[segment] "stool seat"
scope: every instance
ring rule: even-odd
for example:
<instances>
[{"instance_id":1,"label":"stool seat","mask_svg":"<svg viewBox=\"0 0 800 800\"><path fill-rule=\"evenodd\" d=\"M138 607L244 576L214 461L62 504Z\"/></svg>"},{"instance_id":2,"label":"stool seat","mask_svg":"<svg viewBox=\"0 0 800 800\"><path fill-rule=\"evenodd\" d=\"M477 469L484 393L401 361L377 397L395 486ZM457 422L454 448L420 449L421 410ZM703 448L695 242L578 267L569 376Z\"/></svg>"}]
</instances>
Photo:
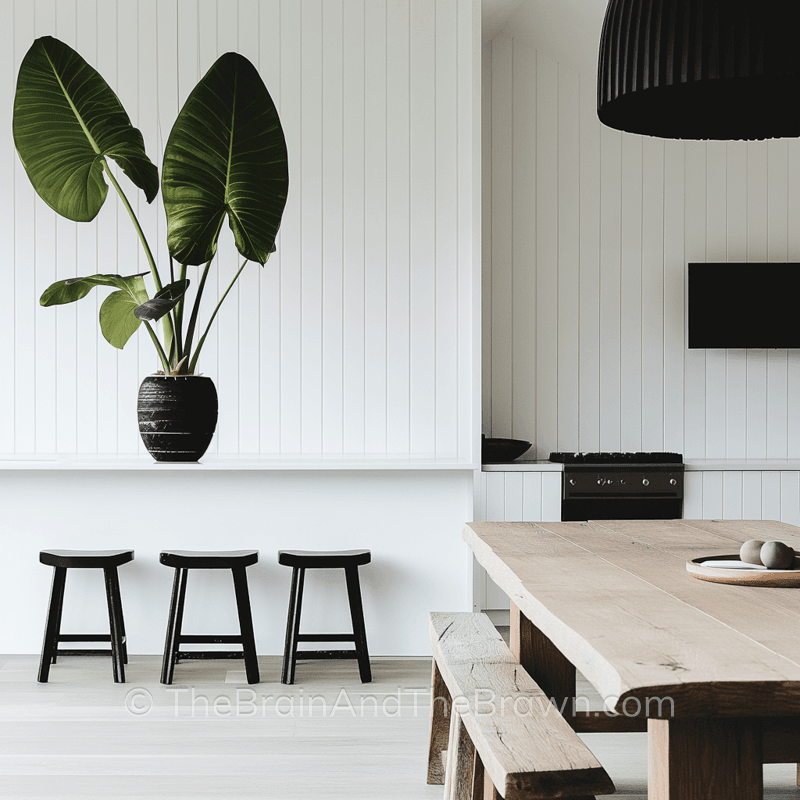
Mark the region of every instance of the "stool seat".
<instances>
[{"instance_id":1,"label":"stool seat","mask_svg":"<svg viewBox=\"0 0 800 800\"><path fill-rule=\"evenodd\" d=\"M257 563L259 550L210 551L163 550L160 555L160 563L174 568L199 569L231 569L235 567L246 567Z\"/></svg>"},{"instance_id":2,"label":"stool seat","mask_svg":"<svg viewBox=\"0 0 800 800\"><path fill-rule=\"evenodd\" d=\"M54 567L73 568L96 568L115 567L134 560L134 550L130 549L106 550L81 550L59 549L48 549L40 551L40 563Z\"/></svg>"},{"instance_id":3,"label":"stool seat","mask_svg":"<svg viewBox=\"0 0 800 800\"><path fill-rule=\"evenodd\" d=\"M371 551L366 549L359 550L325 551L283 550L278 552L278 560L281 565L294 567L315 568L341 568L352 566L367 565L371 560Z\"/></svg>"},{"instance_id":4,"label":"stool seat","mask_svg":"<svg viewBox=\"0 0 800 800\"><path fill-rule=\"evenodd\" d=\"M213 551L163 550L160 555L160 563L175 570L162 666L161 684L172 684L175 665L180 658L244 658L246 679L250 685L260 680L246 572L246 568L258 562L259 550ZM231 569L240 631L238 635L203 635L183 634L182 627L188 574L190 569ZM231 651L209 650L181 650L181 644L232 644L241 646L241 650Z\"/></svg>"}]
</instances>

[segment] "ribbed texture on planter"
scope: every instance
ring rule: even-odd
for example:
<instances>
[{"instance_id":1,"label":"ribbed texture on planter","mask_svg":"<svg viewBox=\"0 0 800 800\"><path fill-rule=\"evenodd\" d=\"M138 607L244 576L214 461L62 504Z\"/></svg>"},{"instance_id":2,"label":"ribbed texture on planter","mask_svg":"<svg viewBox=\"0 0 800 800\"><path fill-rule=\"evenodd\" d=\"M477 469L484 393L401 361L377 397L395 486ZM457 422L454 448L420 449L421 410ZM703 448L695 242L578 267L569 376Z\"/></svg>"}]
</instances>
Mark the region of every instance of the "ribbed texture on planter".
<instances>
[{"instance_id":1,"label":"ribbed texture on planter","mask_svg":"<svg viewBox=\"0 0 800 800\"><path fill-rule=\"evenodd\" d=\"M205 376L174 376L153 375L145 378L140 387L138 397L138 417L140 434L148 451L157 461L190 462L199 460L207 450L216 428L218 412L218 397L213 381Z\"/></svg>"},{"instance_id":2,"label":"ribbed texture on planter","mask_svg":"<svg viewBox=\"0 0 800 800\"><path fill-rule=\"evenodd\" d=\"M800 136L800 2L791 0L610 0L601 36L598 73L598 115L602 123L619 130L667 138L690 139L757 139Z\"/></svg>"}]
</instances>

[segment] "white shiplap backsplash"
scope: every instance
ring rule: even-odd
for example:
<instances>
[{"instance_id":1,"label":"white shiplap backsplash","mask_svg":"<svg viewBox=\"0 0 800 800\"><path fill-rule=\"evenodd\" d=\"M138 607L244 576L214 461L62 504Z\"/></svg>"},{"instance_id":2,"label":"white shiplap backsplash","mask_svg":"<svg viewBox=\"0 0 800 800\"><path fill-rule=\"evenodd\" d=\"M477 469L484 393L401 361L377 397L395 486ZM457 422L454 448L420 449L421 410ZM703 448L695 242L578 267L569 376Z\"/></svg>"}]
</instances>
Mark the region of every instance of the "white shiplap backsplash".
<instances>
[{"instance_id":1,"label":"white shiplap backsplash","mask_svg":"<svg viewBox=\"0 0 800 800\"><path fill-rule=\"evenodd\" d=\"M677 451L691 458L796 458L800 456L800 350L687 350L685 343L685 270L689 261L800 261L800 141L790 140L745 143L670 141L619 133L597 122L595 76L580 74L516 39L501 33L484 47L484 154L492 160L484 169L484 343L484 433L532 440L537 457L546 458L550 451Z\"/></svg>"},{"instance_id":2,"label":"white shiplap backsplash","mask_svg":"<svg viewBox=\"0 0 800 800\"><path fill-rule=\"evenodd\" d=\"M223 453L438 453L470 458L474 447L475 319L475 165L479 20L473 0L137 0L8 0L13 7L0 34L3 65L0 71L0 231L6 255L2 268L5 303L0 328L0 452L134 453L140 450L134 401L141 378L159 368L149 340L142 333L120 353L101 338L96 317L104 294L57 310L38 307L38 297L52 280L101 272L144 272L137 239L116 197L110 196L96 223L79 225L60 219L35 196L12 145L11 114L17 67L35 37L53 34L72 46L106 78L143 134L150 159L158 162L174 118L191 89L219 55L231 49L245 54L258 68L279 109L288 144L291 186L277 251L265 268L250 264L224 304L198 366L215 380L220 396L220 422L211 450ZM139 201L137 209L163 272L168 269L162 208ZM205 314L211 313L213 290L223 290L239 263L226 229L213 284L206 289Z\"/></svg>"}]
</instances>

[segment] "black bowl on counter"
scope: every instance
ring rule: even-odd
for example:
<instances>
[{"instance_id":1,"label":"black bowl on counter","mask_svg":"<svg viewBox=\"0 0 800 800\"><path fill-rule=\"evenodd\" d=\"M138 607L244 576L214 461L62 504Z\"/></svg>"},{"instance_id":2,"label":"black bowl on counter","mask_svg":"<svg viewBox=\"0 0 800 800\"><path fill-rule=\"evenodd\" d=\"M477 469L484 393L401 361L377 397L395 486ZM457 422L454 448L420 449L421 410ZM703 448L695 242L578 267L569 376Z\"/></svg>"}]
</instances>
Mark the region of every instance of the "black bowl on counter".
<instances>
[{"instance_id":1,"label":"black bowl on counter","mask_svg":"<svg viewBox=\"0 0 800 800\"><path fill-rule=\"evenodd\" d=\"M527 441L521 440L502 438L487 438L482 435L482 464L504 463L513 461L521 456L531 447L531 443Z\"/></svg>"}]
</instances>

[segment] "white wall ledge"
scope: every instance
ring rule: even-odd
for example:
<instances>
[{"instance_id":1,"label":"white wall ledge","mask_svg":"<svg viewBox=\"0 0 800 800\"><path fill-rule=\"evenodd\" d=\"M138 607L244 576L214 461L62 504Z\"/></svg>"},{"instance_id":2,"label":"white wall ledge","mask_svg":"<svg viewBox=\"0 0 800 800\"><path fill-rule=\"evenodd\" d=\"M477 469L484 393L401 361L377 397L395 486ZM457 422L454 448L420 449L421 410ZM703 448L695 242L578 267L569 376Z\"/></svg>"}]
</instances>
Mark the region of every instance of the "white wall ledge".
<instances>
[{"instance_id":1,"label":"white wall ledge","mask_svg":"<svg viewBox=\"0 0 800 800\"><path fill-rule=\"evenodd\" d=\"M547 460L533 460L529 461L519 460L513 462L486 464L482 465L481 469L485 472L563 472L563 464L559 462L551 462Z\"/></svg>"},{"instance_id":2,"label":"white wall ledge","mask_svg":"<svg viewBox=\"0 0 800 800\"><path fill-rule=\"evenodd\" d=\"M800 459L686 459L685 464L686 471L800 471Z\"/></svg>"},{"instance_id":3,"label":"white wall ledge","mask_svg":"<svg viewBox=\"0 0 800 800\"><path fill-rule=\"evenodd\" d=\"M0 470L115 470L124 471L151 470L234 471L268 471L415 470L475 470L480 467L474 462L452 456L385 454L317 454L229 455L207 454L198 462L156 462L147 454L136 455L96 454L1 454L0 459Z\"/></svg>"}]
</instances>

